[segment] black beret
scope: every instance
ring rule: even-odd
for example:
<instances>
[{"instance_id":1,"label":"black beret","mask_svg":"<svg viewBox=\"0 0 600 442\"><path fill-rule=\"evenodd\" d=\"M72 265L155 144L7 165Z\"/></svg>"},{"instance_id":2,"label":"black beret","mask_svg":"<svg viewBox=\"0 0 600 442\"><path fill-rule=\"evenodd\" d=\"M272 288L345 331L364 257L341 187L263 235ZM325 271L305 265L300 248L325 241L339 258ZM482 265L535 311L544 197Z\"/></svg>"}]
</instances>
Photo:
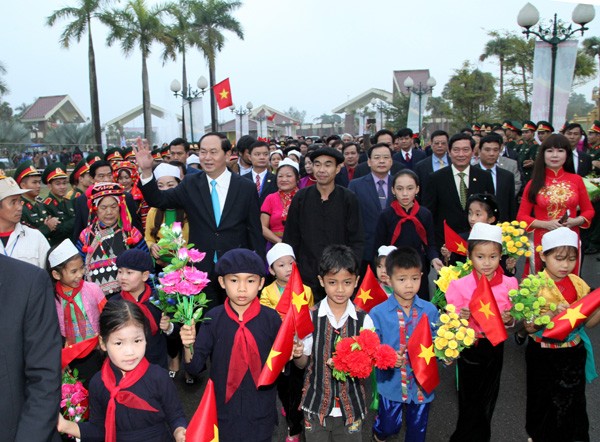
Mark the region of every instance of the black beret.
<instances>
[{"instance_id":1,"label":"black beret","mask_svg":"<svg viewBox=\"0 0 600 442\"><path fill-rule=\"evenodd\" d=\"M258 275L262 277L264 276L266 269L266 264L260 256L254 252L247 249L240 248L234 249L228 251L219 258L215 266L215 271L220 277L228 274L245 273Z\"/></svg>"},{"instance_id":2,"label":"black beret","mask_svg":"<svg viewBox=\"0 0 600 442\"><path fill-rule=\"evenodd\" d=\"M154 271L154 266L153 261L149 253L138 249L130 249L125 251L118 256L116 260L116 264L117 268L125 268L142 272L147 271Z\"/></svg>"},{"instance_id":3,"label":"black beret","mask_svg":"<svg viewBox=\"0 0 600 442\"><path fill-rule=\"evenodd\" d=\"M344 159L343 154L336 149L327 146L325 147L321 147L317 149L310 153L310 158L313 163L317 157L324 156L329 156L335 159L337 165L343 163Z\"/></svg>"}]
</instances>

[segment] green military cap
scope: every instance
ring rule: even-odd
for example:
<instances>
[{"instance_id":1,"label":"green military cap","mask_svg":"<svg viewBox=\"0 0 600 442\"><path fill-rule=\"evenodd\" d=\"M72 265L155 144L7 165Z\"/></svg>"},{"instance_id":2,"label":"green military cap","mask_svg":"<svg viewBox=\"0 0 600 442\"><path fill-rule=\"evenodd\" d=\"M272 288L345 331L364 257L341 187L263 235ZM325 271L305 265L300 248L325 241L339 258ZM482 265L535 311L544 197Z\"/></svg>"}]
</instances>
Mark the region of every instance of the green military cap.
<instances>
[{"instance_id":1,"label":"green military cap","mask_svg":"<svg viewBox=\"0 0 600 442\"><path fill-rule=\"evenodd\" d=\"M112 148L106 151L104 159L107 161L119 161L123 160L123 157L121 149L117 147Z\"/></svg>"},{"instance_id":2,"label":"green military cap","mask_svg":"<svg viewBox=\"0 0 600 442\"><path fill-rule=\"evenodd\" d=\"M49 165L45 168L42 174L42 183L46 184L55 179L68 178L66 171L66 167L60 162L56 162Z\"/></svg>"},{"instance_id":3,"label":"green military cap","mask_svg":"<svg viewBox=\"0 0 600 442\"><path fill-rule=\"evenodd\" d=\"M134 161L135 159L135 152L134 152L132 147L127 147L123 149L122 148L123 159L125 160Z\"/></svg>"},{"instance_id":4,"label":"green military cap","mask_svg":"<svg viewBox=\"0 0 600 442\"><path fill-rule=\"evenodd\" d=\"M85 159L81 159L83 160L79 161L72 172L69 177L69 181L71 185L75 185L75 180L79 180L79 179L84 173L89 172L90 168L90 166Z\"/></svg>"},{"instance_id":5,"label":"green military cap","mask_svg":"<svg viewBox=\"0 0 600 442\"><path fill-rule=\"evenodd\" d=\"M550 132L554 132L554 129L551 123L542 120L537 123L537 131L543 131Z\"/></svg>"},{"instance_id":6,"label":"green military cap","mask_svg":"<svg viewBox=\"0 0 600 442\"><path fill-rule=\"evenodd\" d=\"M594 120L593 124L590 128L588 132L600 133L600 120Z\"/></svg>"},{"instance_id":7,"label":"green military cap","mask_svg":"<svg viewBox=\"0 0 600 442\"><path fill-rule=\"evenodd\" d=\"M89 166L90 166L97 161L102 161L103 159L102 155L96 152L89 155L85 159Z\"/></svg>"},{"instance_id":8,"label":"green military cap","mask_svg":"<svg viewBox=\"0 0 600 442\"><path fill-rule=\"evenodd\" d=\"M156 148L152 150L151 153L152 156L155 161L162 161L161 149L160 148Z\"/></svg>"},{"instance_id":9,"label":"green military cap","mask_svg":"<svg viewBox=\"0 0 600 442\"><path fill-rule=\"evenodd\" d=\"M523 121L522 128L522 130L527 130L535 132L537 130L537 126L533 121L527 120L525 121Z\"/></svg>"},{"instance_id":10,"label":"green military cap","mask_svg":"<svg viewBox=\"0 0 600 442\"><path fill-rule=\"evenodd\" d=\"M15 181L20 185L21 181L28 176L39 176L42 174L35 167L31 161L26 161L19 164L15 171L14 176Z\"/></svg>"}]
</instances>

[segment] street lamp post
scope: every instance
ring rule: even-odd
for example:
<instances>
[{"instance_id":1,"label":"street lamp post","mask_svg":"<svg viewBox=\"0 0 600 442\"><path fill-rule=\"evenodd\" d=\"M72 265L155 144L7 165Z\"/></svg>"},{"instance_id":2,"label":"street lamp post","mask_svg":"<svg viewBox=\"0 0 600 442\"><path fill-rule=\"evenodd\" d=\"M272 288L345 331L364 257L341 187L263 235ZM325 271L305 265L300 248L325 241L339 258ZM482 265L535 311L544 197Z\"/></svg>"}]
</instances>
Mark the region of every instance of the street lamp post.
<instances>
[{"instance_id":1,"label":"street lamp post","mask_svg":"<svg viewBox=\"0 0 600 442\"><path fill-rule=\"evenodd\" d=\"M429 77L427 81L425 87L420 81L417 87L414 86L414 80L409 76L405 79L404 84L409 94L412 92L418 96L418 105L419 109L418 120L418 133L421 134L422 124L422 98L424 95L432 93L433 89L437 83L433 77Z\"/></svg>"},{"instance_id":2,"label":"street lamp post","mask_svg":"<svg viewBox=\"0 0 600 442\"><path fill-rule=\"evenodd\" d=\"M253 106L252 102L249 101L246 105L246 107L240 106L237 110L234 103L230 107L231 112L233 113L240 118L240 136L243 136L243 116L252 111ZM248 127L248 133L249 131L250 127ZM248 125L249 126L249 122Z\"/></svg>"},{"instance_id":3,"label":"street lamp post","mask_svg":"<svg viewBox=\"0 0 600 442\"><path fill-rule=\"evenodd\" d=\"M260 137L265 137L265 135L263 132L263 122L264 122L272 115L266 111L264 111L254 117L254 119L258 122L260 130L258 132ZM267 138L268 136L268 129L267 131Z\"/></svg>"},{"instance_id":4,"label":"street lamp post","mask_svg":"<svg viewBox=\"0 0 600 442\"><path fill-rule=\"evenodd\" d=\"M376 130L380 130L383 129L384 125L383 115L383 111L387 109L387 105L384 101L373 98L370 103L376 111L379 111L381 125L382 126Z\"/></svg>"},{"instance_id":5,"label":"street lamp post","mask_svg":"<svg viewBox=\"0 0 600 442\"><path fill-rule=\"evenodd\" d=\"M593 5L580 4L575 7L572 14L572 21L580 27L573 30L571 23L567 28L557 17L556 12L549 27L544 28L541 24L537 26L537 30L529 29L538 24L540 18L539 11L531 3L527 3L521 10L518 15L517 20L518 24L525 29L523 32L528 38L531 33L542 41L551 45L551 71L548 121L553 124L554 97L556 66L557 53L559 44L564 42L579 31L583 37L584 31L590 29L584 26L595 18L595 10Z\"/></svg>"},{"instance_id":6,"label":"street lamp post","mask_svg":"<svg viewBox=\"0 0 600 442\"><path fill-rule=\"evenodd\" d=\"M190 143L194 142L192 103L195 100L202 97L208 87L208 80L202 75L197 81L197 86L200 90L193 90L190 84L181 92L181 83L176 79L171 82L170 88L175 97L179 97L188 102L190 119ZM185 117L183 120L182 129L183 137L186 138Z\"/></svg>"}]
</instances>

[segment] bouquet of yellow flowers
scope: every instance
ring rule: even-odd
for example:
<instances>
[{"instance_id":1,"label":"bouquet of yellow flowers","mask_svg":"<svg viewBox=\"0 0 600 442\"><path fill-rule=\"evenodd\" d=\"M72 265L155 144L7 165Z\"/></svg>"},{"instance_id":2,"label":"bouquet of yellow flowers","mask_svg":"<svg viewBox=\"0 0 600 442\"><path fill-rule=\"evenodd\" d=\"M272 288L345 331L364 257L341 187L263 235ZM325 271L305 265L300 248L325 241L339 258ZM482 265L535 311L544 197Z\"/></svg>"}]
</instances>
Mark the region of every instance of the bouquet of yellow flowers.
<instances>
[{"instance_id":1,"label":"bouquet of yellow flowers","mask_svg":"<svg viewBox=\"0 0 600 442\"><path fill-rule=\"evenodd\" d=\"M445 294L451 281L459 279L467 275L472 272L472 263L468 258L465 263L458 262L453 266L445 266L440 269L438 279L434 281L437 286L433 297L431 301L433 304L442 309L446 307L446 301Z\"/></svg>"},{"instance_id":2,"label":"bouquet of yellow flowers","mask_svg":"<svg viewBox=\"0 0 600 442\"><path fill-rule=\"evenodd\" d=\"M530 257L531 255L529 238L525 234L525 228L527 227L527 223L523 221L520 222L515 220L515 221L498 224L502 229L502 254L517 259L523 256Z\"/></svg>"},{"instance_id":3,"label":"bouquet of yellow flowers","mask_svg":"<svg viewBox=\"0 0 600 442\"><path fill-rule=\"evenodd\" d=\"M449 303L446 307L446 313L440 314L440 323L438 324L437 335L434 340L434 351L437 358L447 363L451 362L459 357L460 353L463 350L473 345L475 341L475 332L473 328L468 327L468 321L464 319L460 319L456 311L456 307Z\"/></svg>"},{"instance_id":4,"label":"bouquet of yellow flowers","mask_svg":"<svg viewBox=\"0 0 600 442\"><path fill-rule=\"evenodd\" d=\"M548 303L544 297L538 294L545 287L550 288L554 286L554 281L543 273L528 275L520 284L518 289L509 290L509 299L512 305L510 312L511 316L516 320L525 320L533 323L537 325L546 325L547 328L552 328L553 324L550 317L547 313L549 311L555 311L557 307L555 303Z\"/></svg>"}]
</instances>

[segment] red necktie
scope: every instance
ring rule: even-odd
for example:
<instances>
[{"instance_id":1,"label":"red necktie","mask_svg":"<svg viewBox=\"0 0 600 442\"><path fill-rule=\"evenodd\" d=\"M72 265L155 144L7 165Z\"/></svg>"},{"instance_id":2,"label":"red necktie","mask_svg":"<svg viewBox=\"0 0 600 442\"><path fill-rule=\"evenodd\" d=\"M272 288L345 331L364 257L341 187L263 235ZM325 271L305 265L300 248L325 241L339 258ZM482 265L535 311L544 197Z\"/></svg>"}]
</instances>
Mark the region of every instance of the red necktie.
<instances>
[{"instance_id":1,"label":"red necktie","mask_svg":"<svg viewBox=\"0 0 600 442\"><path fill-rule=\"evenodd\" d=\"M411 158L410 159L410 154L407 152L405 155L405 159L408 163L409 162Z\"/></svg>"},{"instance_id":2,"label":"red necktie","mask_svg":"<svg viewBox=\"0 0 600 442\"><path fill-rule=\"evenodd\" d=\"M243 319L239 320L239 315L231 307L228 298L223 305L227 316L239 326L234 338L228 371L226 388L225 403L229 401L243 380L247 371L249 370L256 386L258 384L258 380L262 368L262 364L260 355L256 341L251 331L246 327L247 323L257 316L260 312L260 302L258 298L255 298L243 315Z\"/></svg>"},{"instance_id":3,"label":"red necktie","mask_svg":"<svg viewBox=\"0 0 600 442\"><path fill-rule=\"evenodd\" d=\"M72 305L74 309L79 332L84 341L86 338L86 323L84 314L75 301L75 298L82 288L84 280L82 280L77 288L74 287L70 295L65 295L63 286L59 281L56 285L56 291L58 296L62 299L66 301L64 308L64 323L66 343L67 345L71 345L75 343L75 335L74 326L72 318L70 306Z\"/></svg>"},{"instance_id":4,"label":"red necktie","mask_svg":"<svg viewBox=\"0 0 600 442\"><path fill-rule=\"evenodd\" d=\"M261 182L260 175L257 174L256 177L256 187L258 194L260 194L261 186Z\"/></svg>"},{"instance_id":5,"label":"red necktie","mask_svg":"<svg viewBox=\"0 0 600 442\"><path fill-rule=\"evenodd\" d=\"M145 316L148 320L150 327L151 333L154 337L158 331L158 327L156 321L151 313L149 309L145 304L146 301L148 301L151 295L151 291L150 286L146 283L144 293L140 297L139 301L135 299L135 298L130 292L122 291L121 295L124 300L134 303L139 306Z\"/></svg>"},{"instance_id":6,"label":"red necktie","mask_svg":"<svg viewBox=\"0 0 600 442\"><path fill-rule=\"evenodd\" d=\"M122 377L119 385L117 385L115 375L109 361L108 357L104 362L101 371L101 378L110 395L105 417L105 442L116 442L116 402L129 408L158 412L158 410L153 407L144 400L132 392L123 390L132 386L142 378L150 365L144 357L135 368Z\"/></svg>"}]
</instances>

